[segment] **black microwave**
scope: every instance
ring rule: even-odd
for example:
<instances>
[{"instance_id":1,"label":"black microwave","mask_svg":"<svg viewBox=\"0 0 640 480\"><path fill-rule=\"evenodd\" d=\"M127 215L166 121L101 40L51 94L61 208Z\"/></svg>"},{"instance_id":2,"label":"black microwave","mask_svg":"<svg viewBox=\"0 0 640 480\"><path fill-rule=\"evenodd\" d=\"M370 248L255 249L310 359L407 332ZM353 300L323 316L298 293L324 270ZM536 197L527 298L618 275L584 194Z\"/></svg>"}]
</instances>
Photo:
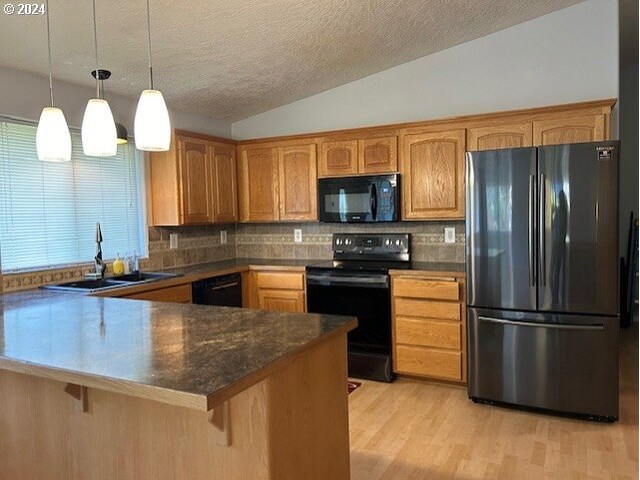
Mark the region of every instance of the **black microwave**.
<instances>
[{"instance_id":1,"label":"black microwave","mask_svg":"<svg viewBox=\"0 0 640 480\"><path fill-rule=\"evenodd\" d=\"M391 222L398 221L400 177L397 173L388 175L358 176L318 179L318 199L319 221L324 222L355 223L368 222Z\"/></svg>"}]
</instances>

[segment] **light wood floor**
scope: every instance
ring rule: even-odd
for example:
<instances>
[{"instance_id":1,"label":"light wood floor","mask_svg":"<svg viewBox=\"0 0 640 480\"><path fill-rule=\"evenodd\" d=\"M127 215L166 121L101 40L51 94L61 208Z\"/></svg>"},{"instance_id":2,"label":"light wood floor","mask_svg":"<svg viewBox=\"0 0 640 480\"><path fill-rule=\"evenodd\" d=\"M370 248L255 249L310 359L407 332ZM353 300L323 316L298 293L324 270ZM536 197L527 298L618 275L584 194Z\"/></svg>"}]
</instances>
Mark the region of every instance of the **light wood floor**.
<instances>
[{"instance_id":1,"label":"light wood floor","mask_svg":"<svg viewBox=\"0 0 640 480\"><path fill-rule=\"evenodd\" d=\"M604 424L483 405L474 404L468 399L465 388L404 379L389 384L366 382L349 397L351 442L351 468L353 480L400 479L543 479L638 479L638 327L636 323L631 329L621 331L620 421L614 424Z\"/></svg>"}]
</instances>

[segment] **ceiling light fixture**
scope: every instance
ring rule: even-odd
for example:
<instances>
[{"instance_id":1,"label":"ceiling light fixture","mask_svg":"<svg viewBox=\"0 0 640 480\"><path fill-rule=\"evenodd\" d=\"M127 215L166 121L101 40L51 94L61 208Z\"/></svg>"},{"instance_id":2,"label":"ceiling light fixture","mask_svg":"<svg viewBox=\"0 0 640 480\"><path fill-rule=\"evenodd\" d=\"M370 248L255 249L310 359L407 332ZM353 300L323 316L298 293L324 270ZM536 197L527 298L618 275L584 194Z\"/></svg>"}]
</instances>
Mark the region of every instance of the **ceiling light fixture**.
<instances>
[{"instance_id":1,"label":"ceiling light fixture","mask_svg":"<svg viewBox=\"0 0 640 480\"><path fill-rule=\"evenodd\" d=\"M105 98L104 80L110 79L111 73L109 70L101 69L99 70L95 70L91 72L92 76L100 81L101 92L101 98ZM117 137L116 141L117 145L128 144L128 132L125 126L120 123L116 122L115 124Z\"/></svg>"},{"instance_id":2,"label":"ceiling light fixture","mask_svg":"<svg viewBox=\"0 0 640 480\"><path fill-rule=\"evenodd\" d=\"M46 0L46 17L49 71L49 86L51 107L46 107L42 110L37 129L36 136L36 145L38 157L41 161L60 162L70 161L71 157L72 145L69 129L64 114L61 109L55 107L52 82L52 71L51 48L49 18L49 7L48 0Z\"/></svg>"},{"instance_id":3,"label":"ceiling light fixture","mask_svg":"<svg viewBox=\"0 0 640 480\"><path fill-rule=\"evenodd\" d=\"M151 44L150 8L149 0L146 1L147 11L148 37L148 56L150 89L142 91L137 107L134 124L134 136L137 149L145 151L169 151L171 140L171 125L168 110L163 96L161 92L154 89Z\"/></svg>"},{"instance_id":4,"label":"ceiling light fixture","mask_svg":"<svg viewBox=\"0 0 640 480\"><path fill-rule=\"evenodd\" d=\"M96 75L96 98L88 100L82 124L82 141L84 154L88 156L108 157L117 155L117 136L115 122L109 105L107 101L100 98L100 80L98 75ZM97 28L96 15L96 1L93 0L93 12L94 40L96 63L96 71L99 71L98 62Z\"/></svg>"}]
</instances>

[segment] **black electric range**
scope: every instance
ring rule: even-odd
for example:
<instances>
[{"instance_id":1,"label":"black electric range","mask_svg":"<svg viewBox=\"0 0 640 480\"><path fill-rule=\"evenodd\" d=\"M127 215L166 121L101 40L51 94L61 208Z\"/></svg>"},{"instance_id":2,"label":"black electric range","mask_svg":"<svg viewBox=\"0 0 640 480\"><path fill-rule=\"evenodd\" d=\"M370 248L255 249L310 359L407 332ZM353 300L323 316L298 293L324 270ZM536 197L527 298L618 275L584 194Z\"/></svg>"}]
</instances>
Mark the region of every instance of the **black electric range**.
<instances>
[{"instance_id":1,"label":"black electric range","mask_svg":"<svg viewBox=\"0 0 640 480\"><path fill-rule=\"evenodd\" d=\"M333 259L306 267L308 312L356 316L359 326L348 334L348 349L349 375L353 377L390 382L394 379L392 368L391 322L391 306L389 269L410 269L410 234L334 234L332 242Z\"/></svg>"}]
</instances>

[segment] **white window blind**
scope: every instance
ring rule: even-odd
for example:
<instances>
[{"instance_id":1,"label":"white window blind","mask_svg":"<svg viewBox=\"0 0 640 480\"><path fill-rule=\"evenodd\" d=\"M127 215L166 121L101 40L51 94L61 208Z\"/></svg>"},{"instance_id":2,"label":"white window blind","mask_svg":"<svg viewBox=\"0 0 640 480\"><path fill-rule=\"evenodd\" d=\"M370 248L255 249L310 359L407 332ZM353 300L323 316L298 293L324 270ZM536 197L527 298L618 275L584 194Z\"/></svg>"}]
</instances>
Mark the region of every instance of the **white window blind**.
<instances>
[{"instance_id":1,"label":"white window blind","mask_svg":"<svg viewBox=\"0 0 640 480\"><path fill-rule=\"evenodd\" d=\"M0 260L3 271L52 267L93 261L95 253L95 237L96 221L101 223L104 240L102 246L104 259L115 258L116 254L136 251L141 255L144 239L140 200L140 157L133 144L118 145L117 157L101 158L83 156L80 132L72 130L72 161L64 163L43 162L38 159L36 149L36 125L0 120Z\"/></svg>"}]
</instances>

